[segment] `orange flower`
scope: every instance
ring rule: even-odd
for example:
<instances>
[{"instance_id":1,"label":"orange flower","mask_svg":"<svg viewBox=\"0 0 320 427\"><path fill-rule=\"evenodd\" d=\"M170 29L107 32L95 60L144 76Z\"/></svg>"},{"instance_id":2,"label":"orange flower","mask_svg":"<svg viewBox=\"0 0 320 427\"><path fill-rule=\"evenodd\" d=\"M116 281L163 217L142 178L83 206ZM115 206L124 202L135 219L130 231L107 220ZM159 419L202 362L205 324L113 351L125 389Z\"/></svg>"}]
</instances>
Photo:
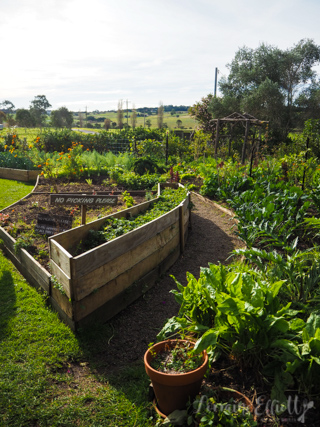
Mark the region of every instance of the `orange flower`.
<instances>
[{"instance_id":1,"label":"orange flower","mask_svg":"<svg viewBox=\"0 0 320 427\"><path fill-rule=\"evenodd\" d=\"M88 147L86 150L86 151L90 151Z\"/></svg>"},{"instance_id":2,"label":"orange flower","mask_svg":"<svg viewBox=\"0 0 320 427\"><path fill-rule=\"evenodd\" d=\"M69 154L68 156L69 160L71 157Z\"/></svg>"},{"instance_id":3,"label":"orange flower","mask_svg":"<svg viewBox=\"0 0 320 427\"><path fill-rule=\"evenodd\" d=\"M42 167L41 163L39 166L38 164L38 168L41 168Z\"/></svg>"}]
</instances>

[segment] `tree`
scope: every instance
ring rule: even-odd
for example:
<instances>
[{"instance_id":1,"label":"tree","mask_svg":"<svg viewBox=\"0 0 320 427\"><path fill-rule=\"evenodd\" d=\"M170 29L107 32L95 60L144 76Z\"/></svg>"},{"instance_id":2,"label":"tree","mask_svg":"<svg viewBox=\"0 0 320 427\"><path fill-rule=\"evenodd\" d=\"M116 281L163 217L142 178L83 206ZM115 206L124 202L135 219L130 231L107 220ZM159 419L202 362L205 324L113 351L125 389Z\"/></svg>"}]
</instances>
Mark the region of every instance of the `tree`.
<instances>
[{"instance_id":1,"label":"tree","mask_svg":"<svg viewBox=\"0 0 320 427\"><path fill-rule=\"evenodd\" d=\"M4 123L3 122L6 118L6 114L2 111L0 111L0 124Z\"/></svg>"},{"instance_id":2,"label":"tree","mask_svg":"<svg viewBox=\"0 0 320 427\"><path fill-rule=\"evenodd\" d=\"M10 115L13 114L13 111L15 107L13 103L12 102L8 100L4 100L0 105L1 110L4 110L4 114L5 113Z\"/></svg>"},{"instance_id":3,"label":"tree","mask_svg":"<svg viewBox=\"0 0 320 427\"><path fill-rule=\"evenodd\" d=\"M179 118L176 122L177 123L177 127L180 128L181 128L182 122Z\"/></svg>"},{"instance_id":4,"label":"tree","mask_svg":"<svg viewBox=\"0 0 320 427\"><path fill-rule=\"evenodd\" d=\"M157 119L158 127L160 130L163 126L163 122L164 110L163 104L161 101L159 105Z\"/></svg>"},{"instance_id":5,"label":"tree","mask_svg":"<svg viewBox=\"0 0 320 427\"><path fill-rule=\"evenodd\" d=\"M37 125L41 127L43 124L47 113L46 111L51 105L48 101L45 95L37 95L32 102L31 100L30 112L36 124Z\"/></svg>"},{"instance_id":6,"label":"tree","mask_svg":"<svg viewBox=\"0 0 320 427\"><path fill-rule=\"evenodd\" d=\"M301 127L304 123L306 121L313 118L320 118L320 81L317 81L302 91L299 96L295 102L295 104L299 112L299 119L300 125Z\"/></svg>"},{"instance_id":7,"label":"tree","mask_svg":"<svg viewBox=\"0 0 320 427\"><path fill-rule=\"evenodd\" d=\"M25 127L33 127L35 124L32 116L29 110L25 109L18 109L16 112L16 121L18 125L18 126Z\"/></svg>"},{"instance_id":8,"label":"tree","mask_svg":"<svg viewBox=\"0 0 320 427\"><path fill-rule=\"evenodd\" d=\"M151 127L151 123L152 124L150 119L147 119L145 123L149 129Z\"/></svg>"},{"instance_id":9,"label":"tree","mask_svg":"<svg viewBox=\"0 0 320 427\"><path fill-rule=\"evenodd\" d=\"M112 122L111 121L109 118L106 118L104 121L104 126L105 130L106 130L108 131L111 127Z\"/></svg>"},{"instance_id":10,"label":"tree","mask_svg":"<svg viewBox=\"0 0 320 427\"><path fill-rule=\"evenodd\" d=\"M133 106L131 116L131 125L133 129L136 127L137 118L137 114L134 103Z\"/></svg>"},{"instance_id":11,"label":"tree","mask_svg":"<svg viewBox=\"0 0 320 427\"><path fill-rule=\"evenodd\" d=\"M15 106L14 105L11 101L7 100L5 100L1 103L0 104L0 109L3 110L2 113L2 119L6 118L5 119L6 121L9 126L13 126L15 124L15 120L13 119L13 115ZM4 117L3 115L4 113Z\"/></svg>"},{"instance_id":12,"label":"tree","mask_svg":"<svg viewBox=\"0 0 320 427\"><path fill-rule=\"evenodd\" d=\"M119 130L123 128L123 102L121 99L118 103L117 118Z\"/></svg>"},{"instance_id":13,"label":"tree","mask_svg":"<svg viewBox=\"0 0 320 427\"><path fill-rule=\"evenodd\" d=\"M214 99L212 93L207 96L202 98L202 100L198 102L193 106L189 108L189 114L197 120L199 124L199 128L204 131L202 132L213 134L215 131L215 126L212 121L213 117L213 113L208 109L211 105L211 101Z\"/></svg>"},{"instance_id":14,"label":"tree","mask_svg":"<svg viewBox=\"0 0 320 427\"><path fill-rule=\"evenodd\" d=\"M63 127L71 128L73 123L73 114L66 107L62 107L57 110L53 110L51 113L50 118L52 126L59 128L65 128Z\"/></svg>"},{"instance_id":15,"label":"tree","mask_svg":"<svg viewBox=\"0 0 320 427\"><path fill-rule=\"evenodd\" d=\"M83 113L81 112L78 113L79 121L79 125L81 129L83 126Z\"/></svg>"},{"instance_id":16,"label":"tree","mask_svg":"<svg viewBox=\"0 0 320 427\"><path fill-rule=\"evenodd\" d=\"M221 79L219 86L224 98L239 104L240 112L246 112L259 115L258 119L271 120L277 119L276 125L282 127L285 135L295 125L297 109L295 107L295 102L302 88L314 83L316 74L312 67L320 62L320 47L311 40L307 39L298 42L293 48L283 51L276 47L263 44L254 50L246 47L241 48L237 51L233 60L228 66L230 73L228 78ZM224 102L220 103L212 101L211 110L214 118L218 118L219 110ZM229 114L235 111L228 110Z\"/></svg>"}]
</instances>

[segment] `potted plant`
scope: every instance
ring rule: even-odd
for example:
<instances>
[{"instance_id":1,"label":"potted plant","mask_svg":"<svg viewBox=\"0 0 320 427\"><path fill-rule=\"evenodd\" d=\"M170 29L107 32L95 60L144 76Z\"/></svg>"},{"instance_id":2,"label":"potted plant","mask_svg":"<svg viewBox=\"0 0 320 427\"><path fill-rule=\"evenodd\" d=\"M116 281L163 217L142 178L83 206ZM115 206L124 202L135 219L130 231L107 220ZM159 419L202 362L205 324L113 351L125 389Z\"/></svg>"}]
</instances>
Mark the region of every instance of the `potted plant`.
<instances>
[{"instance_id":1,"label":"potted plant","mask_svg":"<svg viewBox=\"0 0 320 427\"><path fill-rule=\"evenodd\" d=\"M216 425L226 426L229 425L235 425L241 427L248 427L257 426L256 417L254 413L254 406L248 397L236 390L225 387L209 387L202 396L197 396L193 403L193 415L194 427L204 427Z\"/></svg>"},{"instance_id":2,"label":"potted plant","mask_svg":"<svg viewBox=\"0 0 320 427\"><path fill-rule=\"evenodd\" d=\"M162 414L168 415L177 410L185 409L187 402L192 401L199 392L203 378L207 370L208 364L208 356L205 350L199 354L195 354L193 350L194 343L188 340L175 339L171 340L162 341L151 346L146 352L144 356L144 362L147 375L150 377L153 387L156 399L157 407Z\"/></svg>"}]
</instances>

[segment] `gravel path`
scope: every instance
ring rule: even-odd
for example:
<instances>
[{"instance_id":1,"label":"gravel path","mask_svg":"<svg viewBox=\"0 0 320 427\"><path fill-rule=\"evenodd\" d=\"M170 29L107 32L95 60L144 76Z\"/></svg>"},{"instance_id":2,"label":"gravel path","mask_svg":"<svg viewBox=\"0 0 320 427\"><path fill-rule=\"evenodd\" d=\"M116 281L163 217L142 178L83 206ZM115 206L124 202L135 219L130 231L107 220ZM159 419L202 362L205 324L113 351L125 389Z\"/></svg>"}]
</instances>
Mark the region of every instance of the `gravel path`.
<instances>
[{"instance_id":1,"label":"gravel path","mask_svg":"<svg viewBox=\"0 0 320 427\"><path fill-rule=\"evenodd\" d=\"M209 262L226 264L232 250L243 246L243 243L235 236L235 221L226 213L217 208L212 202L206 201L200 196L192 193L192 201L194 205L191 216L191 228L184 253L155 286L143 296L111 320L115 333L103 352L96 354L98 365L109 371L120 368L142 358L150 342L154 342L158 333L168 318L178 314L179 307L170 291L176 287L174 281L169 275L173 275L181 284L187 284L186 272L190 272L198 279L201 267L207 267ZM126 348L130 349L126 354L122 351Z\"/></svg>"}]
</instances>

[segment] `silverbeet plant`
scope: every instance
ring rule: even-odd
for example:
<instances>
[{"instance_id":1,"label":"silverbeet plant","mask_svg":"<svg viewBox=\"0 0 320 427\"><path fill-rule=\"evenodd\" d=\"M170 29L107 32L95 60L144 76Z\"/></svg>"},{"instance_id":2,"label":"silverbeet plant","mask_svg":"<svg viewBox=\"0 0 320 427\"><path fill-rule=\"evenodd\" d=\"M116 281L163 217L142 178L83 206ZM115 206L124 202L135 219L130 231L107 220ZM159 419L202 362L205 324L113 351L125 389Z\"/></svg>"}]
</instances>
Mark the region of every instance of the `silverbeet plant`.
<instances>
[{"instance_id":1,"label":"silverbeet plant","mask_svg":"<svg viewBox=\"0 0 320 427\"><path fill-rule=\"evenodd\" d=\"M182 330L185 333L191 333L199 336L193 351L199 353L206 349L212 362L223 353L230 354L243 366L259 372L273 382L272 397L282 402L286 401L284 393L289 386L298 388L300 384L304 384L304 391L309 392L318 390L317 382L311 382L311 378L320 378L320 360L317 353L318 345L320 351L320 317L316 315L306 321L300 317L300 311L291 309L291 302L283 303L278 294L285 284L284 280L271 281L264 278L257 272L240 265L226 266L209 264L209 268L202 268L198 281L191 274L187 273L188 284L184 287L176 281L178 289L172 291L180 307L178 316L172 318L167 322L158 336L159 341Z\"/></svg>"}]
</instances>

